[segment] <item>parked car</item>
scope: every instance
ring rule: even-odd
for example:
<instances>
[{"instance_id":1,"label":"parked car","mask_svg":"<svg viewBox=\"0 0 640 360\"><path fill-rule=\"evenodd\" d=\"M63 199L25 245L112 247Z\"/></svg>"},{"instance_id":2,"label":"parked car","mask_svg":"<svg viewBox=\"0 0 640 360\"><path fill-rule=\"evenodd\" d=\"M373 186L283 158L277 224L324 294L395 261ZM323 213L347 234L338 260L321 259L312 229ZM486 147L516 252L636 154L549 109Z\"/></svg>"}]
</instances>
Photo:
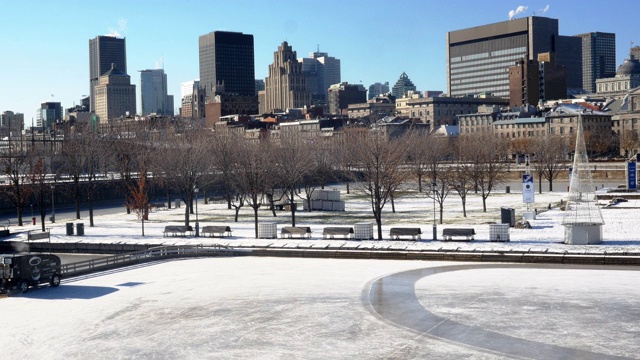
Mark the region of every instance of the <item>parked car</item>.
<instances>
[{"instance_id":1,"label":"parked car","mask_svg":"<svg viewBox=\"0 0 640 360\"><path fill-rule=\"evenodd\" d=\"M30 286L36 286L40 284L48 283L53 287L59 286L61 279L61 261L58 256L49 254L28 254L21 253L17 254L0 254L0 291L5 293L16 289L24 294Z\"/></svg>"}]
</instances>

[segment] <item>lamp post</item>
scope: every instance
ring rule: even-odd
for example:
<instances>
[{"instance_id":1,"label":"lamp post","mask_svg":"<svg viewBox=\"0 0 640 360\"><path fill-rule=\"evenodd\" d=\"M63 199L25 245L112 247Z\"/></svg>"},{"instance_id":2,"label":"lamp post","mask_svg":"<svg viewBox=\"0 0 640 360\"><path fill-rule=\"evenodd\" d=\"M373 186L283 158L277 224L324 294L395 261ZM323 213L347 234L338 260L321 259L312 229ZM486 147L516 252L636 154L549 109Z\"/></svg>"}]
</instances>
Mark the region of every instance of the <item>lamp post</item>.
<instances>
[{"instance_id":1,"label":"lamp post","mask_svg":"<svg viewBox=\"0 0 640 360\"><path fill-rule=\"evenodd\" d=\"M52 209L51 219L51 223L55 223L55 211L54 200L55 184L52 184L51 187L52 192L51 197L52 197L51 201Z\"/></svg>"},{"instance_id":2,"label":"lamp post","mask_svg":"<svg viewBox=\"0 0 640 360\"><path fill-rule=\"evenodd\" d=\"M198 187L195 185L194 184L195 201L196 209L196 213L195 232L195 236L198 237L199 237L199 231L198 212L198 208L197 195L199 191Z\"/></svg>"},{"instance_id":3,"label":"lamp post","mask_svg":"<svg viewBox=\"0 0 640 360\"><path fill-rule=\"evenodd\" d=\"M432 186L433 207L433 241L437 241L437 234L436 215L436 205L435 207L436 199L437 184L436 182L432 182L431 186Z\"/></svg>"}]
</instances>

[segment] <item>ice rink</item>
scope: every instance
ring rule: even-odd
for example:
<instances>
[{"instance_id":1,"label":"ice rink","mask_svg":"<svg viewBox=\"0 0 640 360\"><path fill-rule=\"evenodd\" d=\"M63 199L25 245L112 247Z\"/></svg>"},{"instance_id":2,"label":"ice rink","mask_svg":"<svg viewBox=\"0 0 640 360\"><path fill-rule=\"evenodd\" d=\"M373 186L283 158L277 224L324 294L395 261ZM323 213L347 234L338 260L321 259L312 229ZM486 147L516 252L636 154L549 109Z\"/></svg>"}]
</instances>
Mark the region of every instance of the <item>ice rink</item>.
<instances>
[{"instance_id":1,"label":"ice rink","mask_svg":"<svg viewBox=\"0 0 640 360\"><path fill-rule=\"evenodd\" d=\"M65 280L59 288L42 287L19 296L0 299L4 328L2 332L3 359L41 358L54 359L122 359L126 358L187 359L372 359L490 359L523 358L548 359L593 359L640 358L640 290L636 285L639 272L635 269L612 267L604 268L539 265L451 263L413 261L226 257L160 261Z\"/></svg>"}]
</instances>

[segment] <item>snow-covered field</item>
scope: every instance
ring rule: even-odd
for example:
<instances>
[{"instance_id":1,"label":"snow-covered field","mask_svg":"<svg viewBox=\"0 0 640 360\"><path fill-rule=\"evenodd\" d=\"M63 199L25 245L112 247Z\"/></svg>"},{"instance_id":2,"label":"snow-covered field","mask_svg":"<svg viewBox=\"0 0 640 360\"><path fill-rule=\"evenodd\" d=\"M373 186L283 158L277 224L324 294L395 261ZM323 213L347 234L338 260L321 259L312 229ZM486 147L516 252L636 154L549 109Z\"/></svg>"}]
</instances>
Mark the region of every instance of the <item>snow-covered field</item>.
<instances>
[{"instance_id":1,"label":"snow-covered field","mask_svg":"<svg viewBox=\"0 0 640 360\"><path fill-rule=\"evenodd\" d=\"M640 200L630 200L611 207L603 207L602 212L605 222L603 229L604 242L600 245L579 246L563 244L564 228L561 224L563 212L558 206L567 196L567 192L546 192L535 195L536 203L530 206L531 211L538 210L536 220L530 221L531 229L510 229L510 243L489 242L489 224L501 222L501 206L515 209L516 219L520 220L526 208L522 201L522 193L512 192L508 194L503 190L490 195L487 201L487 212L483 212L480 195L470 193L467 202L467 218L463 217L460 198L453 193L445 200L443 224L437 224L439 241L432 241L433 211L433 201L422 194L413 193L395 200L395 214L389 202L383 210L382 241L353 241L338 239L323 239L322 231L325 226L351 226L359 222L374 222L370 206L364 197L355 193L347 194L343 186L335 186L341 193L341 197L346 203L344 212L296 211L296 226L310 226L312 233L311 239L256 239L252 211L247 207L241 208L239 221L234 223L234 210L227 210L226 204L216 203L204 204L201 198L198 205L198 216L200 227L208 225L230 225L234 235L226 238L164 237L162 231L166 225L184 225L184 207L153 211L145 225L145 237L141 236L140 222L134 214L123 213L95 217L95 227L89 227L87 217L80 220L70 219L60 219L54 224L47 224L51 229L51 242L106 242L160 244L223 244L231 246L322 247L329 245L349 244L361 248L456 249L501 250L603 253L640 252L640 224L637 220L640 213ZM477 234L474 241L444 242L441 236L443 227L473 227ZM408 227L420 227L422 231L422 241L390 241L389 230L393 226ZM259 210L259 222L277 222L278 232L282 226L291 226L291 216L289 211L277 211L275 218L269 210ZM65 222L84 222L85 236L66 236ZM36 228L32 225L21 228L12 228L12 232ZM26 240L26 233L15 236L16 240ZM193 226L196 218L194 213L190 218ZM374 236L377 240L377 229L374 225Z\"/></svg>"}]
</instances>

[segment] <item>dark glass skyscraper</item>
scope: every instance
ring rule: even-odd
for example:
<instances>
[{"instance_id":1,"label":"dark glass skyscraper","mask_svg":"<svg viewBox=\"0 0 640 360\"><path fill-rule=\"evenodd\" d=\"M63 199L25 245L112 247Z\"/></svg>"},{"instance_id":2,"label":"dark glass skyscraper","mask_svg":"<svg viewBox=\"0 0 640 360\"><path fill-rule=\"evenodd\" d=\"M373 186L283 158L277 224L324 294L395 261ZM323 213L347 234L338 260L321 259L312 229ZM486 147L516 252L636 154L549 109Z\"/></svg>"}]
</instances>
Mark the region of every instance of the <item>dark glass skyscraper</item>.
<instances>
[{"instance_id":1,"label":"dark glass skyscraper","mask_svg":"<svg viewBox=\"0 0 640 360\"><path fill-rule=\"evenodd\" d=\"M596 79L615 77L616 71L616 54L615 33L592 32L575 36L582 39L583 86L583 88L588 91L596 93Z\"/></svg>"},{"instance_id":2,"label":"dark glass skyscraper","mask_svg":"<svg viewBox=\"0 0 640 360\"><path fill-rule=\"evenodd\" d=\"M255 86L254 43L253 35L234 32L216 31L199 37L200 86L206 89L208 95L217 92L245 96L256 96Z\"/></svg>"},{"instance_id":3,"label":"dark glass skyscraper","mask_svg":"<svg viewBox=\"0 0 640 360\"><path fill-rule=\"evenodd\" d=\"M471 94L490 93L497 97L509 98L509 74L508 69L521 59L535 61L540 53L555 53L557 65L566 66L568 71L567 80L567 88L579 88L582 84L581 40L575 37L558 35L558 19L531 16L526 18L517 19L455 31L447 32L447 70L448 92L450 96L463 96Z\"/></svg>"},{"instance_id":4,"label":"dark glass skyscraper","mask_svg":"<svg viewBox=\"0 0 640 360\"><path fill-rule=\"evenodd\" d=\"M109 36L99 36L89 40L90 74L90 111L95 111L95 96L94 91L95 87L98 83L99 77L111 69L113 64L120 70L127 73L126 56L126 39Z\"/></svg>"}]
</instances>

